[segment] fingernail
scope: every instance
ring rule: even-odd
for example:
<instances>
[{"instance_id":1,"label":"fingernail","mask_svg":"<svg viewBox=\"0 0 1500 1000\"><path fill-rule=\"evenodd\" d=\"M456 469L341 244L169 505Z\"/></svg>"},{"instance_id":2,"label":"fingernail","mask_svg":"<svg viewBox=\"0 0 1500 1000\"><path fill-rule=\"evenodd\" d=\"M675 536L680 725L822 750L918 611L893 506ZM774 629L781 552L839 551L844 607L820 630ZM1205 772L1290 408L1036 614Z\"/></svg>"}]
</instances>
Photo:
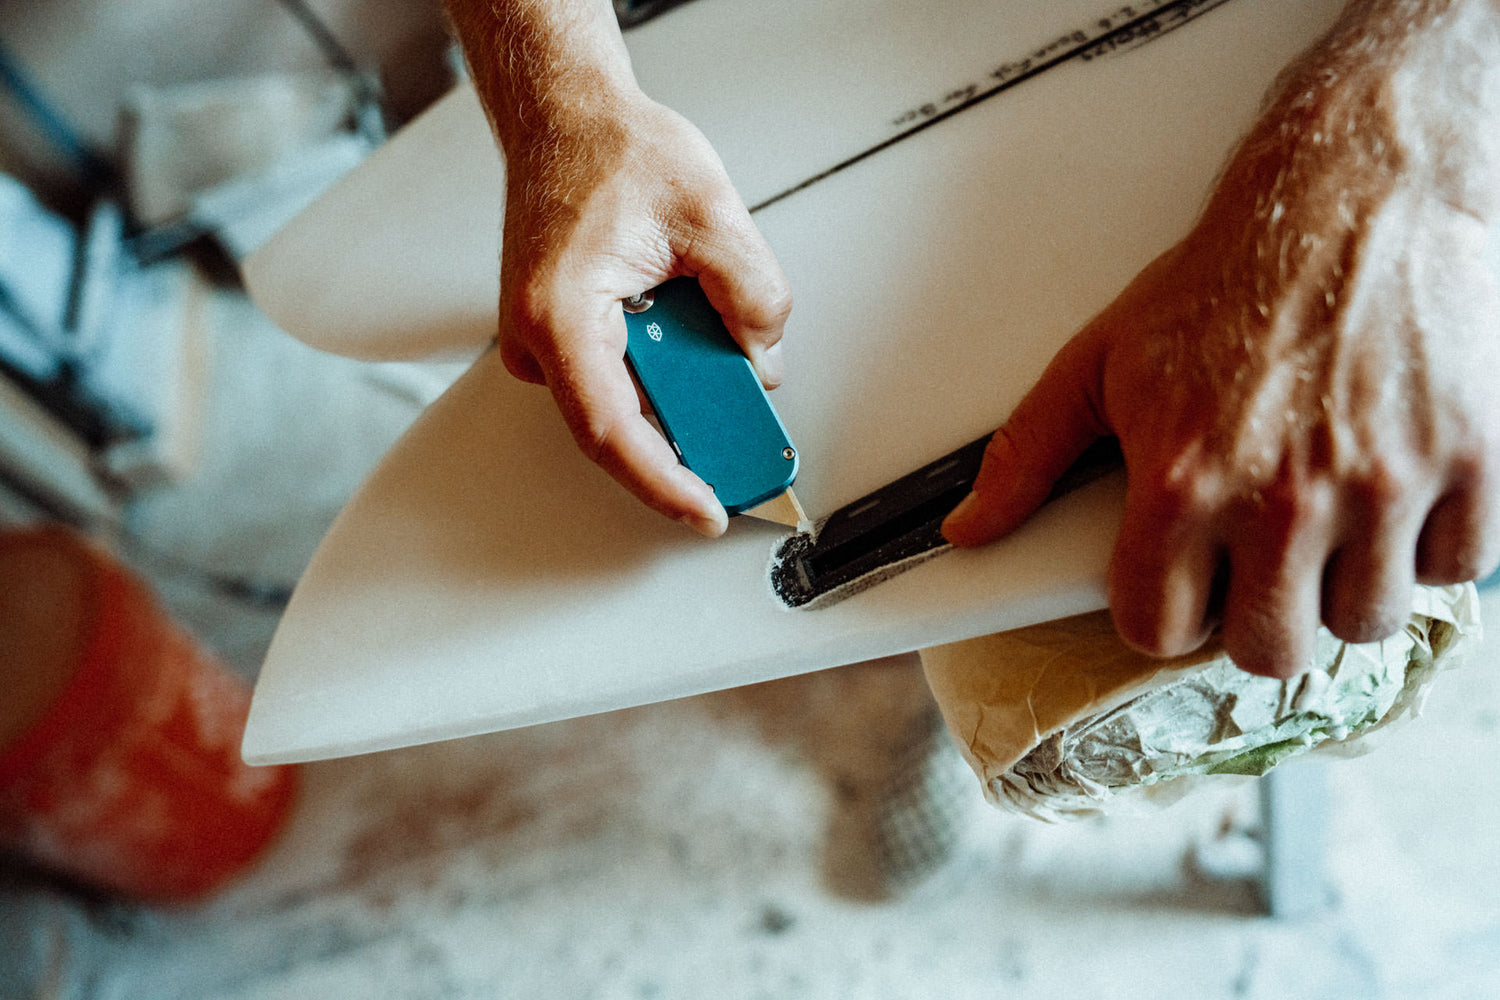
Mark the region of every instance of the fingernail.
<instances>
[{"instance_id":1,"label":"fingernail","mask_svg":"<svg viewBox=\"0 0 1500 1000\"><path fill-rule=\"evenodd\" d=\"M978 506L978 493L971 491L944 519L940 527L940 531L945 540L952 544L959 545L973 544L973 540L965 537L965 522L971 519ZM958 534L955 538L955 528Z\"/></svg>"},{"instance_id":2,"label":"fingernail","mask_svg":"<svg viewBox=\"0 0 1500 1000\"><path fill-rule=\"evenodd\" d=\"M767 388L773 388L780 385L784 381L785 369L781 343L779 342L762 352L760 365L762 381Z\"/></svg>"},{"instance_id":3,"label":"fingernail","mask_svg":"<svg viewBox=\"0 0 1500 1000\"><path fill-rule=\"evenodd\" d=\"M683 485L697 497L692 509L677 519L705 537L715 538L723 534L727 527L728 517L711 487L684 466L678 466L677 471Z\"/></svg>"},{"instance_id":4,"label":"fingernail","mask_svg":"<svg viewBox=\"0 0 1500 1000\"><path fill-rule=\"evenodd\" d=\"M944 524L964 520L970 515L978 503L978 496L977 491L971 491L949 514L945 519Z\"/></svg>"},{"instance_id":5,"label":"fingernail","mask_svg":"<svg viewBox=\"0 0 1500 1000\"><path fill-rule=\"evenodd\" d=\"M713 514L703 512L689 513L679 518L680 522L686 525L696 532L708 538L716 538L722 535L727 528L727 516L721 507Z\"/></svg>"}]
</instances>

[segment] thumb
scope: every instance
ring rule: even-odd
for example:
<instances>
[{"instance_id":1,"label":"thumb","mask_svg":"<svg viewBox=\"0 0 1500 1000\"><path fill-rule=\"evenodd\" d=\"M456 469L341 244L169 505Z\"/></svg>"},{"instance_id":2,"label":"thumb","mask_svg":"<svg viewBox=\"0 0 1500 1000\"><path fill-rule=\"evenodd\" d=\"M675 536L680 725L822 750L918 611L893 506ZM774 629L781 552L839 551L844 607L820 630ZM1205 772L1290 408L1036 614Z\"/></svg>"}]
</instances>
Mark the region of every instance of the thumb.
<instances>
[{"instance_id":1,"label":"thumb","mask_svg":"<svg viewBox=\"0 0 1500 1000\"><path fill-rule=\"evenodd\" d=\"M1093 442L1110 434L1098 404L1104 355L1101 338L1086 330L1065 345L989 443L972 491L943 522L942 535L955 545L967 547L986 544L1014 531L1046 500L1054 484Z\"/></svg>"}]
</instances>

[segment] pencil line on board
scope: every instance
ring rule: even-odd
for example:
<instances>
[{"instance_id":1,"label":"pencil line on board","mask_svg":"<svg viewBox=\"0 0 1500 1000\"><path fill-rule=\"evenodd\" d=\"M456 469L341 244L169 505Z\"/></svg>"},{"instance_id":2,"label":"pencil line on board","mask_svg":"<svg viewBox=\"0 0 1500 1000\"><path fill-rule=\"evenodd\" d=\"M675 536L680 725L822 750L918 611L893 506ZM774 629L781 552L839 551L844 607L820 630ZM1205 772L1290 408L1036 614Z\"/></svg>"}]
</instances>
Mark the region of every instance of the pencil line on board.
<instances>
[{"instance_id":1,"label":"pencil line on board","mask_svg":"<svg viewBox=\"0 0 1500 1000\"><path fill-rule=\"evenodd\" d=\"M895 121L898 126L914 120L915 124L749 207L751 215L805 190L924 131L1045 72L1074 60L1087 61L1129 51L1156 40L1231 0L1160 0L1142 14L1140 5L1123 5L1112 15L1095 23L1105 27L1097 35L1084 28L1065 33L1056 41L1020 59L1002 64L985 78L996 82L983 85L971 83L948 91L944 98L904 113Z\"/></svg>"}]
</instances>

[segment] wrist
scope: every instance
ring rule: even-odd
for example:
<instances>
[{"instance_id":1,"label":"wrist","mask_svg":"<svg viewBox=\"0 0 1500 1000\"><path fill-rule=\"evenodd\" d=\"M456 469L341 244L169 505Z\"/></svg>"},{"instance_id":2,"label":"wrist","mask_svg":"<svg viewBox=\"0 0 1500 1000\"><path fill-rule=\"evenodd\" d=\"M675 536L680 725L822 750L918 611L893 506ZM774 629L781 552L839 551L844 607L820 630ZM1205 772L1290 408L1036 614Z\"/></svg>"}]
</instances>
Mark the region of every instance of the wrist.
<instances>
[{"instance_id":1,"label":"wrist","mask_svg":"<svg viewBox=\"0 0 1500 1000\"><path fill-rule=\"evenodd\" d=\"M1344 166L1379 171L1389 182L1388 192L1398 185L1425 192L1488 223L1500 206L1500 0L1351 0L1330 34L1283 74L1269 118L1280 122L1283 143L1297 143L1304 153L1321 144L1323 156L1340 158Z\"/></svg>"},{"instance_id":2,"label":"wrist","mask_svg":"<svg viewBox=\"0 0 1500 1000\"><path fill-rule=\"evenodd\" d=\"M1407 174L1441 201L1490 225L1500 211L1500 4L1492 0L1458 0L1422 29L1414 33L1391 75L1390 90L1395 137L1405 155Z\"/></svg>"},{"instance_id":3,"label":"wrist","mask_svg":"<svg viewBox=\"0 0 1500 1000\"><path fill-rule=\"evenodd\" d=\"M476 88L487 111L496 138L510 163L519 163L532 153L586 133L640 93L609 0L446 0Z\"/></svg>"},{"instance_id":4,"label":"wrist","mask_svg":"<svg viewBox=\"0 0 1500 1000\"><path fill-rule=\"evenodd\" d=\"M1282 73L1262 115L1228 165L1199 225L1211 233L1231 231L1249 221L1254 229L1247 240L1248 266L1258 267L1268 246L1278 246L1281 272L1292 273L1313 254L1329 252L1361 230L1397 190L1420 193L1489 223L1500 209L1500 0L1353 0L1329 34Z\"/></svg>"}]
</instances>

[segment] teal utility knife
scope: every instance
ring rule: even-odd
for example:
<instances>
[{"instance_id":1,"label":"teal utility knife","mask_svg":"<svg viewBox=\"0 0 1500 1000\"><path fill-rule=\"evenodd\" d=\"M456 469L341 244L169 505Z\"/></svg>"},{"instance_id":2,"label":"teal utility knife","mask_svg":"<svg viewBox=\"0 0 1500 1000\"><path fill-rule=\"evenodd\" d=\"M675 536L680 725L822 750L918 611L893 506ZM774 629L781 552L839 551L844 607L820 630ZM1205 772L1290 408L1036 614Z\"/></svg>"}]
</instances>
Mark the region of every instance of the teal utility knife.
<instances>
[{"instance_id":1,"label":"teal utility knife","mask_svg":"<svg viewBox=\"0 0 1500 1000\"><path fill-rule=\"evenodd\" d=\"M795 527L806 518L790 488L798 473L799 457L754 370L694 278L682 276L623 302L628 333L626 356L663 432L684 464L711 486L728 515L743 513Z\"/></svg>"}]
</instances>

